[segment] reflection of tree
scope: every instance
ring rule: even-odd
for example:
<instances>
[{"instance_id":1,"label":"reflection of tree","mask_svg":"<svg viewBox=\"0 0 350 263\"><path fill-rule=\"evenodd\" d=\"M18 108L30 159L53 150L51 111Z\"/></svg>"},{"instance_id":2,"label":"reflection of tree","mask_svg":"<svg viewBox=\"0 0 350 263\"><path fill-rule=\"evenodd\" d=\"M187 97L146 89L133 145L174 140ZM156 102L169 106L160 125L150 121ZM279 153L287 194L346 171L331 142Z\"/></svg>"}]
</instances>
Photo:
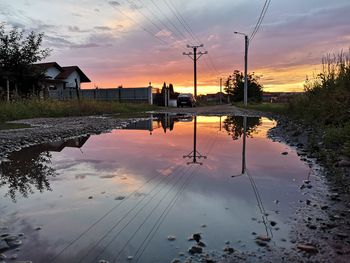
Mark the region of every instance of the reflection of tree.
<instances>
[{"instance_id":1,"label":"reflection of tree","mask_svg":"<svg viewBox=\"0 0 350 263\"><path fill-rule=\"evenodd\" d=\"M243 117L241 116L228 116L225 120L223 126L226 131L227 131L228 135L232 136L233 140L236 140L242 136L244 132L244 128ZM252 137L253 133L255 133L257 128L261 123L261 119L258 117L251 117L247 118L247 125L246 134L248 137Z\"/></svg>"},{"instance_id":2,"label":"reflection of tree","mask_svg":"<svg viewBox=\"0 0 350 263\"><path fill-rule=\"evenodd\" d=\"M50 176L55 176L55 170L49 166L51 163L51 154L48 152L43 152L36 155L29 155L18 152L11 155L9 162L2 162L0 166L0 187L5 185L8 187L8 191L6 195L10 196L13 201L16 201L16 196L19 192L23 197L28 197L28 195L34 193L35 189L41 192L46 190L51 191L49 180Z\"/></svg>"}]
</instances>

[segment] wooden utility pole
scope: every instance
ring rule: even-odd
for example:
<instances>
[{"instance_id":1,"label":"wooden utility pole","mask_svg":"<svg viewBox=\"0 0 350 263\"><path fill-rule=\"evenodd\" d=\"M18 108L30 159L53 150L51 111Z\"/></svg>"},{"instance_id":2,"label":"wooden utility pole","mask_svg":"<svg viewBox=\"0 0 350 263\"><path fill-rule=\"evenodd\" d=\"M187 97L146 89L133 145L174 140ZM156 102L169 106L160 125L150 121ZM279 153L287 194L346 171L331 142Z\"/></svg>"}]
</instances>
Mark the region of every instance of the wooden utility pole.
<instances>
[{"instance_id":1,"label":"wooden utility pole","mask_svg":"<svg viewBox=\"0 0 350 263\"><path fill-rule=\"evenodd\" d=\"M10 83L8 77L6 80L6 90L7 94L6 92L6 99L8 103L10 100Z\"/></svg>"},{"instance_id":2,"label":"wooden utility pole","mask_svg":"<svg viewBox=\"0 0 350 263\"><path fill-rule=\"evenodd\" d=\"M203 46L203 44L197 46L193 46L187 45L187 48L192 48L193 50L193 52L187 52L189 53L183 52L183 55L186 55L190 57L194 62L194 96L196 99L197 95L197 60L203 55L208 53L207 51L203 52L197 52L198 48L204 47Z\"/></svg>"}]
</instances>

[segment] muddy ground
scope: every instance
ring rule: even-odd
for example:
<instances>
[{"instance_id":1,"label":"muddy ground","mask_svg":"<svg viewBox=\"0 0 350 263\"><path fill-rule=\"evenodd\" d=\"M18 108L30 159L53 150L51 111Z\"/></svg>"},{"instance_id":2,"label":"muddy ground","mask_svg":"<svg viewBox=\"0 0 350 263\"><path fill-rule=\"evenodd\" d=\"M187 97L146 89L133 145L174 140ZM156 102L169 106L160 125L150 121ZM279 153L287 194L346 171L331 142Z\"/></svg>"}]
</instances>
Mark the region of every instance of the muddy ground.
<instances>
[{"instance_id":1,"label":"muddy ground","mask_svg":"<svg viewBox=\"0 0 350 263\"><path fill-rule=\"evenodd\" d=\"M306 202L299 203L299 207L291 221L293 228L288 239L293 243L292 249L279 248L273 245L271 240L262 238L256 245L260 247L258 252L244 253L237 250L228 244L225 251L211 251L207 247L202 253L192 257L189 262L301 262L349 262L350 254L350 196L343 184L350 182L349 167L344 167L340 169L342 180L334 180L331 168L324 169L321 163L308 148L308 133L314 132L308 128L300 127L288 120L275 116L278 121L277 127L271 130L269 134L270 138L290 145L296 148L301 159L310 165L310 177L300 188L307 198ZM16 123L31 124L31 128L12 130L0 130L0 161L6 161L6 157L10 152L19 150L26 147L51 141L66 139L87 134L96 134L122 128L128 124L140 120L136 118L122 119L107 117L95 117L44 118L16 121ZM262 113L238 109L230 105L190 108L166 109L161 112L178 113L185 113L201 115L236 115L261 116L273 117ZM319 142L320 148L323 142Z\"/></svg>"}]
</instances>

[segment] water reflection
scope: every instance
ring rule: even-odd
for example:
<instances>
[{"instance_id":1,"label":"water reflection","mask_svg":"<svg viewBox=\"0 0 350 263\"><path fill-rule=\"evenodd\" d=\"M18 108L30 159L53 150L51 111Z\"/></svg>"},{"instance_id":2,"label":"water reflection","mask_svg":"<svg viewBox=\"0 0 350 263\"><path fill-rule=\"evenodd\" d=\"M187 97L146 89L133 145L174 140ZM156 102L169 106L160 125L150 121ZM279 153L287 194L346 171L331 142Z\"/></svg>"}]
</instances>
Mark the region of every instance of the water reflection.
<instances>
[{"instance_id":1,"label":"water reflection","mask_svg":"<svg viewBox=\"0 0 350 263\"><path fill-rule=\"evenodd\" d=\"M82 137L64 141L53 142L23 149L22 151L14 152L9 156L8 161L0 163L0 187L7 187L8 189L5 195L10 197L15 203L18 195L20 195L26 198L29 194L33 194L36 190L41 193L45 191L51 191L50 182L50 178L56 176L56 172L51 166L51 160L52 156L51 152L61 152L64 148L68 147L81 148L89 138L89 136Z\"/></svg>"},{"instance_id":2,"label":"water reflection","mask_svg":"<svg viewBox=\"0 0 350 263\"><path fill-rule=\"evenodd\" d=\"M198 162L197 159L205 159L208 157L206 156L201 154L197 149L197 116L194 117L194 122L193 127L194 125L193 140L193 150L188 154L183 156L183 158L187 158L192 159L192 161L187 163L188 164L197 164L201 165L203 164L202 162Z\"/></svg>"},{"instance_id":3,"label":"water reflection","mask_svg":"<svg viewBox=\"0 0 350 263\"><path fill-rule=\"evenodd\" d=\"M261 118L257 117L251 117L247 118L247 117L243 118L242 116L228 116L224 121L224 128L231 137L232 135L232 139L235 140L239 139L244 133L244 119L246 122L246 128L245 132L247 137L253 137L253 133L257 133L257 127L262 124L261 123Z\"/></svg>"}]
</instances>

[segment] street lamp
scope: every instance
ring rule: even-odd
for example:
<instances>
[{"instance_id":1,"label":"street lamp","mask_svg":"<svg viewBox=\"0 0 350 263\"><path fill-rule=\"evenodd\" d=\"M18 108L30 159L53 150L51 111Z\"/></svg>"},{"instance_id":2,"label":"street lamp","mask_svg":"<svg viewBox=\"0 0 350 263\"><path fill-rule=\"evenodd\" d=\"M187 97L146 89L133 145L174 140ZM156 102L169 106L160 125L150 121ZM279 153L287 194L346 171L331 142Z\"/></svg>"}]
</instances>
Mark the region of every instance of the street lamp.
<instances>
[{"instance_id":1,"label":"street lamp","mask_svg":"<svg viewBox=\"0 0 350 263\"><path fill-rule=\"evenodd\" d=\"M237 31L233 33L236 34L243 35L245 38L245 73L244 90L244 106L247 107L248 95L248 52L249 40L248 35L240 32L238 32Z\"/></svg>"}]
</instances>

